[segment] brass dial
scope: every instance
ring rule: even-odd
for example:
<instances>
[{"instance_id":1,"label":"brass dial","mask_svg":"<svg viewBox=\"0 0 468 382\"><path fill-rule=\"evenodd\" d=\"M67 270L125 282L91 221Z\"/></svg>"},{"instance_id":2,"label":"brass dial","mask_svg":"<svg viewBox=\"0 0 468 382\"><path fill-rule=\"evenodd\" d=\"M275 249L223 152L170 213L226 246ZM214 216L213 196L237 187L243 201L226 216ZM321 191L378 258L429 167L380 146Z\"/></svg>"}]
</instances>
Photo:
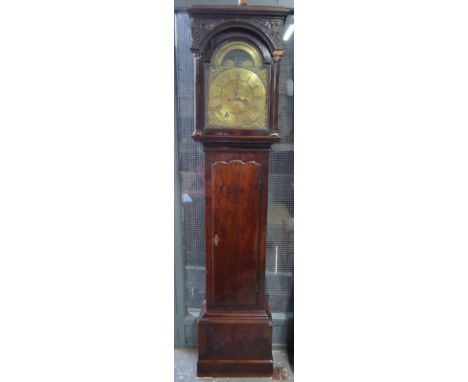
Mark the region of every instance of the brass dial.
<instances>
[{"instance_id":1,"label":"brass dial","mask_svg":"<svg viewBox=\"0 0 468 382\"><path fill-rule=\"evenodd\" d=\"M266 110L266 88L264 83L257 73L246 68L238 67L233 67L222 70L214 77L209 85L209 98L208 103L209 113L211 116L210 121L218 125L229 127L256 127L261 128L265 126Z\"/></svg>"}]
</instances>

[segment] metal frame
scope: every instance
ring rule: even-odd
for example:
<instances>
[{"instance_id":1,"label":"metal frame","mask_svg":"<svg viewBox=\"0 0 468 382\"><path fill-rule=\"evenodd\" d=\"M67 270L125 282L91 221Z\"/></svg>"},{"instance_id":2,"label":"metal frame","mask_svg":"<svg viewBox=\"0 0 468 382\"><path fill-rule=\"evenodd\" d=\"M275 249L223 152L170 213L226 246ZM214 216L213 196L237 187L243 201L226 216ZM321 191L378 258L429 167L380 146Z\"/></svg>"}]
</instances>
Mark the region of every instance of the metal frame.
<instances>
[{"instance_id":1,"label":"metal frame","mask_svg":"<svg viewBox=\"0 0 468 382\"><path fill-rule=\"evenodd\" d=\"M184 330L184 323L187 312L185 302L185 280L184 276L185 264L184 250L182 229L182 205L180 189L179 158L179 145L178 122L179 109L177 93L178 95L177 67L175 64L174 69L174 291L175 295L174 308L174 337L175 347L185 347L186 345ZM174 63L177 64L177 59L176 50L174 47ZM176 38L174 29L174 39Z\"/></svg>"}]
</instances>

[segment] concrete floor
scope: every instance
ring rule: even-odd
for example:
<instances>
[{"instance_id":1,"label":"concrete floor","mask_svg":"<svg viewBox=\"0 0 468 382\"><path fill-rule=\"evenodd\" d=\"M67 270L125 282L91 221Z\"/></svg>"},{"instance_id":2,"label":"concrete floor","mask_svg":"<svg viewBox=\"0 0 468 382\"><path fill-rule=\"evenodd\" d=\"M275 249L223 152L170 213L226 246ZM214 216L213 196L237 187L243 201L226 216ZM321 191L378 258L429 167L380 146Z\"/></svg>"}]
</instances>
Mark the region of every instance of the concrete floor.
<instances>
[{"instance_id":1,"label":"concrete floor","mask_svg":"<svg viewBox=\"0 0 468 382\"><path fill-rule=\"evenodd\" d=\"M189 382L193 381L208 382L228 381L233 382L263 382L275 380L293 381L293 372L289 364L287 351L273 350L274 372L273 378L214 378L208 377L200 378L196 377L197 349L175 349L174 364L174 382Z\"/></svg>"}]
</instances>

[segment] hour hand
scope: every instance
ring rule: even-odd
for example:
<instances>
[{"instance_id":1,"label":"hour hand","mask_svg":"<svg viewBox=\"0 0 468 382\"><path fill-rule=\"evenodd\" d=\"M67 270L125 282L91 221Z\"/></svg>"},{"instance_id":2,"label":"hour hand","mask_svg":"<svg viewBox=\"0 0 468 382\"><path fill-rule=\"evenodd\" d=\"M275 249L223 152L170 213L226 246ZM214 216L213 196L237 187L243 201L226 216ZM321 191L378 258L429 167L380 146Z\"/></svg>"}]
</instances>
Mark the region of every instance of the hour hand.
<instances>
[{"instance_id":1,"label":"hour hand","mask_svg":"<svg viewBox=\"0 0 468 382\"><path fill-rule=\"evenodd\" d=\"M245 104L248 103L248 100L245 98L240 97L238 93L237 95L236 93L235 100L240 101Z\"/></svg>"}]
</instances>

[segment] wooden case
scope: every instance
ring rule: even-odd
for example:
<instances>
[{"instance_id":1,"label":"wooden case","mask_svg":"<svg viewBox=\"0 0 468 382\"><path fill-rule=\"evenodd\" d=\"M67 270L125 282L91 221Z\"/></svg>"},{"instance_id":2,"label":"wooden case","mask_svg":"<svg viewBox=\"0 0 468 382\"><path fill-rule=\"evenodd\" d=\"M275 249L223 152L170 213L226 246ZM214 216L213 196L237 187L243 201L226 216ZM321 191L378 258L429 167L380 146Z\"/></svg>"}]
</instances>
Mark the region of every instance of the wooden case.
<instances>
[{"instance_id":1,"label":"wooden case","mask_svg":"<svg viewBox=\"0 0 468 382\"><path fill-rule=\"evenodd\" d=\"M279 61L283 53L282 46L283 26L288 10L278 7L195 7L188 10L192 20L192 50L195 61L195 130L192 138L202 143L205 153L205 182L206 300L203 305L198 323L198 334L199 350L197 369L197 376L271 376L273 372L272 347L272 318L268 303L265 299L265 260L269 153L271 145L279 140L277 120ZM205 96L204 66L219 43L237 37L254 43L261 51L266 64L271 65L268 100L269 104L268 129L261 131L237 129L222 129L210 130L205 128L204 102Z\"/></svg>"}]
</instances>

